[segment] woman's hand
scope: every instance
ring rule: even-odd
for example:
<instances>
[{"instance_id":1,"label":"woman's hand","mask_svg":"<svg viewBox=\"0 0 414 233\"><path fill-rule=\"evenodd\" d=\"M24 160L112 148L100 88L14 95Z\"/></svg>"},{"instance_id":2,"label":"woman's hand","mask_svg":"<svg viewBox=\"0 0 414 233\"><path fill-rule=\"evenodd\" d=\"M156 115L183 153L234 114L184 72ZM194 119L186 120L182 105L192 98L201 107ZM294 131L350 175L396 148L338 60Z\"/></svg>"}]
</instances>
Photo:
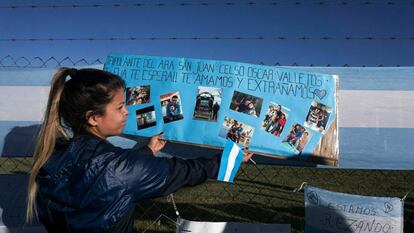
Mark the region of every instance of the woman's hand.
<instances>
[{"instance_id":1,"label":"woman's hand","mask_svg":"<svg viewBox=\"0 0 414 233\"><path fill-rule=\"evenodd\" d=\"M164 147L166 143L166 141L160 138L164 135L162 131L161 133L152 137L147 145L152 151L154 155L155 154L162 150L163 146Z\"/></svg>"},{"instance_id":2,"label":"woman's hand","mask_svg":"<svg viewBox=\"0 0 414 233\"><path fill-rule=\"evenodd\" d=\"M248 162L251 158L253 154L253 153L248 150L248 147L244 147L246 148L243 148L244 155L243 162L244 163Z\"/></svg>"}]
</instances>

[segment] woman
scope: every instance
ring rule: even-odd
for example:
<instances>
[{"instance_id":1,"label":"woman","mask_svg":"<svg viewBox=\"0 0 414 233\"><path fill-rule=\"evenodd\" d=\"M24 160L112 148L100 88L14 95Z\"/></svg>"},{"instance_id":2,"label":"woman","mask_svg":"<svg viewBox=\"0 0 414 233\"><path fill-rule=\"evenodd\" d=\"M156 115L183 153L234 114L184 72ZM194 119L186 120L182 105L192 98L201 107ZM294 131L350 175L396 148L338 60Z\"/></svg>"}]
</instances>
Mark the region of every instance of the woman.
<instances>
[{"instance_id":1,"label":"woman","mask_svg":"<svg viewBox=\"0 0 414 233\"><path fill-rule=\"evenodd\" d=\"M279 119L276 127L272 128L271 133L275 135L276 136L280 137L280 135L283 130L286 123L286 115L282 113L281 114L281 115Z\"/></svg>"},{"instance_id":2,"label":"woman","mask_svg":"<svg viewBox=\"0 0 414 233\"><path fill-rule=\"evenodd\" d=\"M229 137L231 141L236 142L237 140L237 132L239 128L238 123L238 121L234 120L233 123L229 129L226 136L226 139L229 139Z\"/></svg>"},{"instance_id":3,"label":"woman","mask_svg":"<svg viewBox=\"0 0 414 233\"><path fill-rule=\"evenodd\" d=\"M299 140L298 147L297 145L298 156L300 156L301 155L304 148L308 142L310 138L309 133L305 131L302 136Z\"/></svg>"},{"instance_id":4,"label":"woman","mask_svg":"<svg viewBox=\"0 0 414 233\"><path fill-rule=\"evenodd\" d=\"M166 142L161 139L162 134L152 137L147 146L137 149L122 149L114 146L105 139L110 136L119 135L125 126L128 112L125 106L124 95L125 84L121 78L108 72L92 69L74 69L62 68L53 77L46 111L35 152L33 165L29 182L28 193L27 220L37 217L49 232L132 232L134 204L143 200L159 196L167 195L186 185L196 185L210 178L216 178L219 166L219 155L214 159L187 160L158 158L152 156L163 148ZM253 155L245 149L245 162Z\"/></svg>"},{"instance_id":5,"label":"woman","mask_svg":"<svg viewBox=\"0 0 414 233\"><path fill-rule=\"evenodd\" d=\"M243 113L253 116L257 117L255 107L253 103L251 102L247 105L247 109L243 111Z\"/></svg>"}]
</instances>

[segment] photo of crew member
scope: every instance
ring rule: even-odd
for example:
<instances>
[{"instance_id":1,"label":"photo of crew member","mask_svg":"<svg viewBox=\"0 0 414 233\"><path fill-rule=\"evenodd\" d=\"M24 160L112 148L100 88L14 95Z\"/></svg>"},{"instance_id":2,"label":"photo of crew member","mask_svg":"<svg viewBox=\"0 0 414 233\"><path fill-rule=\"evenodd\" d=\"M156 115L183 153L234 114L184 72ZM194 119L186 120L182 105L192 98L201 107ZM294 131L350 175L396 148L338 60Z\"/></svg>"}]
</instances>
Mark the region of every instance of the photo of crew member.
<instances>
[{"instance_id":1,"label":"photo of crew member","mask_svg":"<svg viewBox=\"0 0 414 233\"><path fill-rule=\"evenodd\" d=\"M219 133L219 136L223 138L232 140L234 142L244 147L248 147L249 144L254 131L254 128L251 126L226 116L224 119L222 126Z\"/></svg>"},{"instance_id":2,"label":"photo of crew member","mask_svg":"<svg viewBox=\"0 0 414 233\"><path fill-rule=\"evenodd\" d=\"M150 86L148 85L144 86L142 86L130 87L126 88L126 105L134 105L148 103L150 102Z\"/></svg>"},{"instance_id":3,"label":"photo of crew member","mask_svg":"<svg viewBox=\"0 0 414 233\"><path fill-rule=\"evenodd\" d=\"M150 106L145 108L136 110L136 116L137 126L138 130L139 130L154 126L156 125L156 117L155 113L154 106Z\"/></svg>"},{"instance_id":4,"label":"photo of crew member","mask_svg":"<svg viewBox=\"0 0 414 233\"><path fill-rule=\"evenodd\" d=\"M198 89L195 102L195 107L193 115L193 119L198 120L217 121L218 114L221 104L222 88L206 87L202 87L201 85Z\"/></svg>"},{"instance_id":5,"label":"photo of crew member","mask_svg":"<svg viewBox=\"0 0 414 233\"><path fill-rule=\"evenodd\" d=\"M312 135L306 128L299 124L294 124L291 128L289 132L289 133L283 141L282 139L282 144L291 151L295 153L295 154L299 156L302 155L302 152L312 136Z\"/></svg>"},{"instance_id":6,"label":"photo of crew member","mask_svg":"<svg viewBox=\"0 0 414 233\"><path fill-rule=\"evenodd\" d=\"M331 113L332 109L323 104L319 103L313 100L309 110L304 123L304 126L316 131L321 132L323 135L326 131L326 127L329 117Z\"/></svg>"},{"instance_id":7,"label":"photo of crew member","mask_svg":"<svg viewBox=\"0 0 414 233\"><path fill-rule=\"evenodd\" d=\"M280 136L284 129L287 121L289 109L279 104L272 102L269 104L269 108L262 122L262 129L263 129L267 132L275 136L280 137Z\"/></svg>"},{"instance_id":8,"label":"photo of crew member","mask_svg":"<svg viewBox=\"0 0 414 233\"><path fill-rule=\"evenodd\" d=\"M254 96L243 93L242 92L234 91L232 99L230 106L230 110L231 109L235 111L243 113L251 116L258 117L260 116L261 109L263 101L263 99L259 97Z\"/></svg>"},{"instance_id":9,"label":"photo of crew member","mask_svg":"<svg viewBox=\"0 0 414 233\"><path fill-rule=\"evenodd\" d=\"M183 119L183 111L182 109L180 96L179 92L173 92L171 93L165 94L160 96L163 118L164 123L167 123Z\"/></svg>"}]
</instances>

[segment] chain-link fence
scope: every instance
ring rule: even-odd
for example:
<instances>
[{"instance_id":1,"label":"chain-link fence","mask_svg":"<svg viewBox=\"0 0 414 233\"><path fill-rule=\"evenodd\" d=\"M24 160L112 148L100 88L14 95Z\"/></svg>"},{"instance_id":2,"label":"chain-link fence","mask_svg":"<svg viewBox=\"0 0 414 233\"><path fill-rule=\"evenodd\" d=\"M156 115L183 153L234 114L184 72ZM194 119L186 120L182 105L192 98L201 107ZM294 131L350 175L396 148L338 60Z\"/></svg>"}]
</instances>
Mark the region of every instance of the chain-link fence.
<instances>
[{"instance_id":1,"label":"chain-link fence","mask_svg":"<svg viewBox=\"0 0 414 233\"><path fill-rule=\"evenodd\" d=\"M185 219L203 221L227 221L273 223L288 223L292 225L292 232L303 232L305 224L304 196L302 192L292 192L304 182L322 188L334 191L371 196L403 197L414 185L414 171L382 170L369 170L302 167L244 164L241 168L234 184L230 184L211 180L201 185L194 187L185 188L175 193L174 197L180 216ZM158 198L140 203L137 207L134 227L137 232L175 232L176 224L170 220L175 220L177 216L172 203L165 198ZM102 64L101 60L97 59L91 62L84 59L74 61L69 58L59 59L53 58L45 59L37 58L31 59L21 58L15 59L9 56L0 60L0 68L14 67L19 68L51 67ZM25 157L0 157L0 174L29 173L31 164L31 158ZM404 205L404 232L414 232L414 193L406 199Z\"/></svg>"},{"instance_id":2,"label":"chain-link fence","mask_svg":"<svg viewBox=\"0 0 414 233\"><path fill-rule=\"evenodd\" d=\"M198 221L225 221L275 223L292 223L292 232L303 232L305 223L304 218L304 198L302 192L292 192L305 181L312 185L330 190L348 193L374 196L403 197L414 184L414 171L408 171L340 169L332 168L307 168L267 165L244 164L241 169L234 184L229 184L216 181L210 181L195 187L184 188L173 195L180 215L183 218ZM137 232L174 232L177 226L167 218L173 219L177 218L173 205L165 198L158 198L137 204L135 228ZM0 159L0 173L28 173L30 169L31 158L4 158ZM414 232L414 198L409 196L405 201L404 217L405 221L404 226L405 232Z\"/></svg>"}]
</instances>

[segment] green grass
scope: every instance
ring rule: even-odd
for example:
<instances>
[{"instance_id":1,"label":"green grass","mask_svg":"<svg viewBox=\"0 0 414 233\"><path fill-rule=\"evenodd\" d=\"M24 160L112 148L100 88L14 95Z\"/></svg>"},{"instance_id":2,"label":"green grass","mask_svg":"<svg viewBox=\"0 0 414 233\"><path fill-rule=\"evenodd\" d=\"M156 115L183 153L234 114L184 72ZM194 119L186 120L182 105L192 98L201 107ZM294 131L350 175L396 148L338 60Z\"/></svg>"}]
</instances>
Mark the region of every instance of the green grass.
<instances>
[{"instance_id":1,"label":"green grass","mask_svg":"<svg viewBox=\"0 0 414 233\"><path fill-rule=\"evenodd\" d=\"M32 159L30 158L25 157L17 158L4 157L0 157L0 174L19 173L29 173L31 168Z\"/></svg>"},{"instance_id":2,"label":"green grass","mask_svg":"<svg viewBox=\"0 0 414 233\"><path fill-rule=\"evenodd\" d=\"M303 192L295 193L291 191L299 186L303 182L318 187L334 191L362 195L392 197L403 197L414 185L414 171L364 170L337 169L333 168L325 169L272 166L264 165L242 165L234 184L230 184L211 180L199 186L184 188L174 194L175 200L181 216L186 219L198 221L231 221L257 223L279 223L292 225L292 232L304 232L304 205ZM154 220L162 214L176 220L173 205L164 198L158 198L140 203L137 207L134 226L136 232L175 232L176 226L164 217L154 223ZM0 158L0 173L26 173L30 171L30 158ZM404 232L414 232L414 192L405 201L404 220Z\"/></svg>"}]
</instances>

